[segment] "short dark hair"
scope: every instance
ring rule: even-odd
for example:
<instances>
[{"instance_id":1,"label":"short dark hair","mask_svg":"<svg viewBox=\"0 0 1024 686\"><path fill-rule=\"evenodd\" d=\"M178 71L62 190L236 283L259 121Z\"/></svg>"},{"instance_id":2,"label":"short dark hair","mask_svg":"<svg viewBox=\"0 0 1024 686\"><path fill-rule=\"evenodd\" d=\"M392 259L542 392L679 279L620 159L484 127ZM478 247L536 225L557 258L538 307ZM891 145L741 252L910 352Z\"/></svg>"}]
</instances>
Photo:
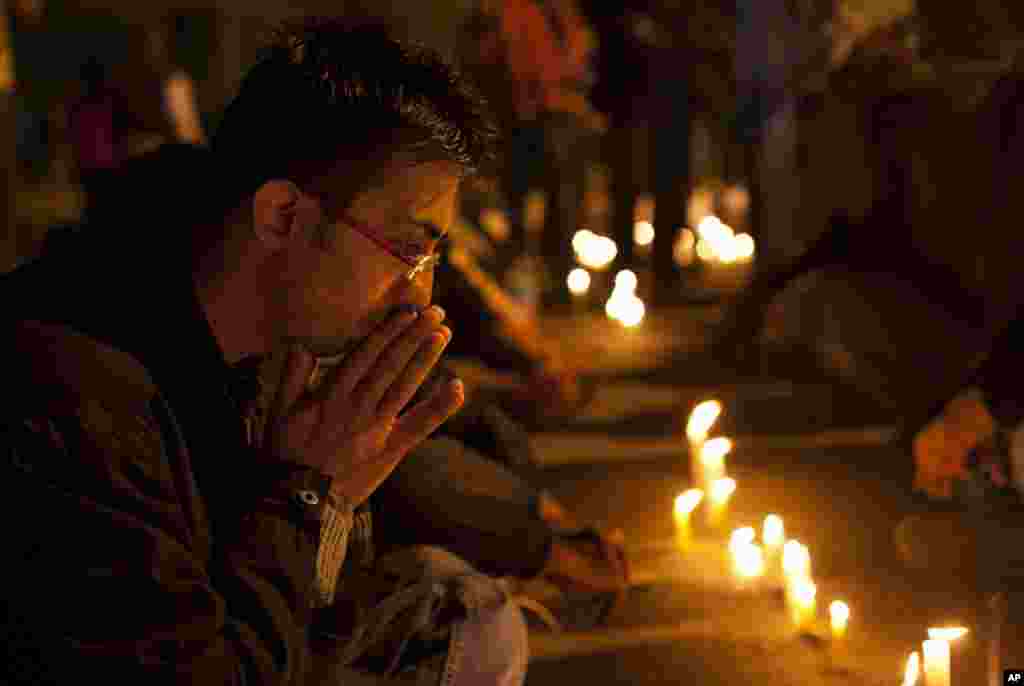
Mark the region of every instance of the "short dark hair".
<instances>
[{"instance_id":1,"label":"short dark hair","mask_svg":"<svg viewBox=\"0 0 1024 686\"><path fill-rule=\"evenodd\" d=\"M315 17L281 25L262 59L246 74L237 97L227 107L211 144L221 167L228 170L229 200L238 201L272 178L287 178L302 184L343 165L349 180L338 201L345 205L370 184L386 162L398 155L413 162L448 161L455 163L464 175L491 174L496 157L498 131L485 100L476 88L439 54L421 45L396 38L386 23L357 19Z\"/></svg>"}]
</instances>

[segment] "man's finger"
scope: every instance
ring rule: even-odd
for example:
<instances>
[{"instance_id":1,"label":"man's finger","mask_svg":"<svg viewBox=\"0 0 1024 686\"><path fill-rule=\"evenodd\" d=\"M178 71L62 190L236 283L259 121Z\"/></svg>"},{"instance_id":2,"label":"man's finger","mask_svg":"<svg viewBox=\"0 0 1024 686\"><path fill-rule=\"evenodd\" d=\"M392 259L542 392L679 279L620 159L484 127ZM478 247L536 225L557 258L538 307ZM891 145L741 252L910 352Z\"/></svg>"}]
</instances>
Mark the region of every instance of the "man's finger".
<instances>
[{"instance_id":1,"label":"man's finger","mask_svg":"<svg viewBox=\"0 0 1024 686\"><path fill-rule=\"evenodd\" d=\"M359 411L363 413L362 420L378 416L381 402L387 392L401 376L419 350L437 330L443 320L444 312L437 306L426 311L415 325L409 328L382 353L374 365L370 374L366 375L352 391L349 401Z\"/></svg>"},{"instance_id":2,"label":"man's finger","mask_svg":"<svg viewBox=\"0 0 1024 686\"><path fill-rule=\"evenodd\" d=\"M393 451L400 455L406 453L425 439L461 408L465 399L465 391L463 383L460 379L456 379L440 386L429 396L412 407L399 417L390 436L388 448L389 454Z\"/></svg>"},{"instance_id":3,"label":"man's finger","mask_svg":"<svg viewBox=\"0 0 1024 686\"><path fill-rule=\"evenodd\" d=\"M440 358L451 337L450 332L445 326L440 331L436 332L421 346L407 366L405 370L386 392L380 403L378 411L381 416L396 416L414 396Z\"/></svg>"},{"instance_id":4,"label":"man's finger","mask_svg":"<svg viewBox=\"0 0 1024 686\"><path fill-rule=\"evenodd\" d=\"M283 416L296 402L305 390L306 383L313 370L314 362L313 357L298 344L293 344L290 348L283 368L281 381L272 404L274 415L278 417Z\"/></svg>"},{"instance_id":5,"label":"man's finger","mask_svg":"<svg viewBox=\"0 0 1024 686\"><path fill-rule=\"evenodd\" d=\"M331 404L343 405L347 410L351 400L350 395L358 383L364 378L388 345L419 318L419 312L402 312L391 317L362 342L338 371L338 376L330 391Z\"/></svg>"}]
</instances>

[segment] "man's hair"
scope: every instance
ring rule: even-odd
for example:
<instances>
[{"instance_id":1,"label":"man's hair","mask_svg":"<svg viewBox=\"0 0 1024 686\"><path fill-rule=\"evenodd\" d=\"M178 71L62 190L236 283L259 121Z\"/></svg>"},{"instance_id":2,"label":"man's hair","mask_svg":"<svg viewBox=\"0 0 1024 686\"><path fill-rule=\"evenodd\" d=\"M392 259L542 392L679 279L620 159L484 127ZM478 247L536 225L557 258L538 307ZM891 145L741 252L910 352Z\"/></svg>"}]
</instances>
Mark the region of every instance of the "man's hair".
<instances>
[{"instance_id":1,"label":"man's hair","mask_svg":"<svg viewBox=\"0 0 1024 686\"><path fill-rule=\"evenodd\" d=\"M397 157L412 164L431 161L455 162L463 176L492 171L496 156L497 130L486 102L473 85L438 54L422 46L397 39L383 23L339 18L312 18L281 25L264 57L246 75L237 96L228 106L211 145L225 174L226 200L236 203L271 178L287 178L301 185L329 172L338 170L344 182L335 201L347 206L359 192L372 185L387 163Z\"/></svg>"}]
</instances>

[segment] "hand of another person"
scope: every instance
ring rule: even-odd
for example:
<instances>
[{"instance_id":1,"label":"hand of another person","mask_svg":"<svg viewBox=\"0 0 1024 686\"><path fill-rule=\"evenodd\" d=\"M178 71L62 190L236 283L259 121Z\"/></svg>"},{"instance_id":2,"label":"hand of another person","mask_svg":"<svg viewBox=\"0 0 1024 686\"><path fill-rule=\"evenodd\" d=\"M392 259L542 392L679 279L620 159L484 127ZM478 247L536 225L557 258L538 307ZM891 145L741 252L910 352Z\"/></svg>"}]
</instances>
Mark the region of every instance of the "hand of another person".
<instances>
[{"instance_id":1,"label":"hand of another person","mask_svg":"<svg viewBox=\"0 0 1024 686\"><path fill-rule=\"evenodd\" d=\"M600 532L596 540L584 543L569 539L556 540L552 547L548 563L543 573L545 577L566 591L602 592L623 593L629 585L629 565L624 551L622 531L615 530L610 532Z\"/></svg>"},{"instance_id":2,"label":"hand of another person","mask_svg":"<svg viewBox=\"0 0 1024 686\"><path fill-rule=\"evenodd\" d=\"M435 306L419 315L407 312L391 316L337 367L331 371L320 388L310 394L305 387L315 365L312 355L297 347L291 351L285 365L284 378L268 416L265 445L278 458L310 465L333 478L332 492L346 497L356 506L366 500L408 452L427 437L462 406L465 394L458 379L438 387L431 395L402 412L422 384L451 338L451 330L441 325L445 313Z\"/></svg>"},{"instance_id":3,"label":"hand of another person","mask_svg":"<svg viewBox=\"0 0 1024 686\"><path fill-rule=\"evenodd\" d=\"M914 437L913 448L915 463L915 488L923 491L933 498L952 498L954 480L967 478L968 461L971 450L990 437L995 429L995 422L981 400L966 394L954 399L947 405L942 414L927 425Z\"/></svg>"}]
</instances>

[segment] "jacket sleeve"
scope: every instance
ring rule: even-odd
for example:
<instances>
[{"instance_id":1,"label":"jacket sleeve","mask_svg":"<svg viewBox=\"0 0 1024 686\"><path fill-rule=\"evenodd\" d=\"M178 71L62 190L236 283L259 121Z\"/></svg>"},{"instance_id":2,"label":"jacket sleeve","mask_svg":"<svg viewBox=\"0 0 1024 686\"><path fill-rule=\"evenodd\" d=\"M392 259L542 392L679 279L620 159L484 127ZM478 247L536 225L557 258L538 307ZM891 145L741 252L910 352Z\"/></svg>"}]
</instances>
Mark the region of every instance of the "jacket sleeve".
<instances>
[{"instance_id":1,"label":"jacket sleeve","mask_svg":"<svg viewBox=\"0 0 1024 686\"><path fill-rule=\"evenodd\" d=\"M409 454L373 496L375 528L380 532L379 542L382 548L416 544L439 545L462 557L483 572L499 576L533 577L540 573L548 560L554 533L537 515L537 491L503 466L450 438L434 438L424 442Z\"/></svg>"},{"instance_id":2,"label":"jacket sleeve","mask_svg":"<svg viewBox=\"0 0 1024 686\"><path fill-rule=\"evenodd\" d=\"M220 523L212 549L185 451L169 409L157 398L140 414L109 410L97 401L83 400L60 412L0 419L0 467L7 492L4 521L12 579L6 586L5 601L8 609L5 632L34 647L30 654L14 656L21 663L8 668L29 677L4 683L90 683L119 683L280 685L304 683L308 652L305 631L313 599L315 561L319 543L321 511L328 495L329 478L296 464L269 461L250 471L246 456L222 456L247 467L239 470L237 516ZM3 641L8 650L19 651L18 645Z\"/></svg>"}]
</instances>

